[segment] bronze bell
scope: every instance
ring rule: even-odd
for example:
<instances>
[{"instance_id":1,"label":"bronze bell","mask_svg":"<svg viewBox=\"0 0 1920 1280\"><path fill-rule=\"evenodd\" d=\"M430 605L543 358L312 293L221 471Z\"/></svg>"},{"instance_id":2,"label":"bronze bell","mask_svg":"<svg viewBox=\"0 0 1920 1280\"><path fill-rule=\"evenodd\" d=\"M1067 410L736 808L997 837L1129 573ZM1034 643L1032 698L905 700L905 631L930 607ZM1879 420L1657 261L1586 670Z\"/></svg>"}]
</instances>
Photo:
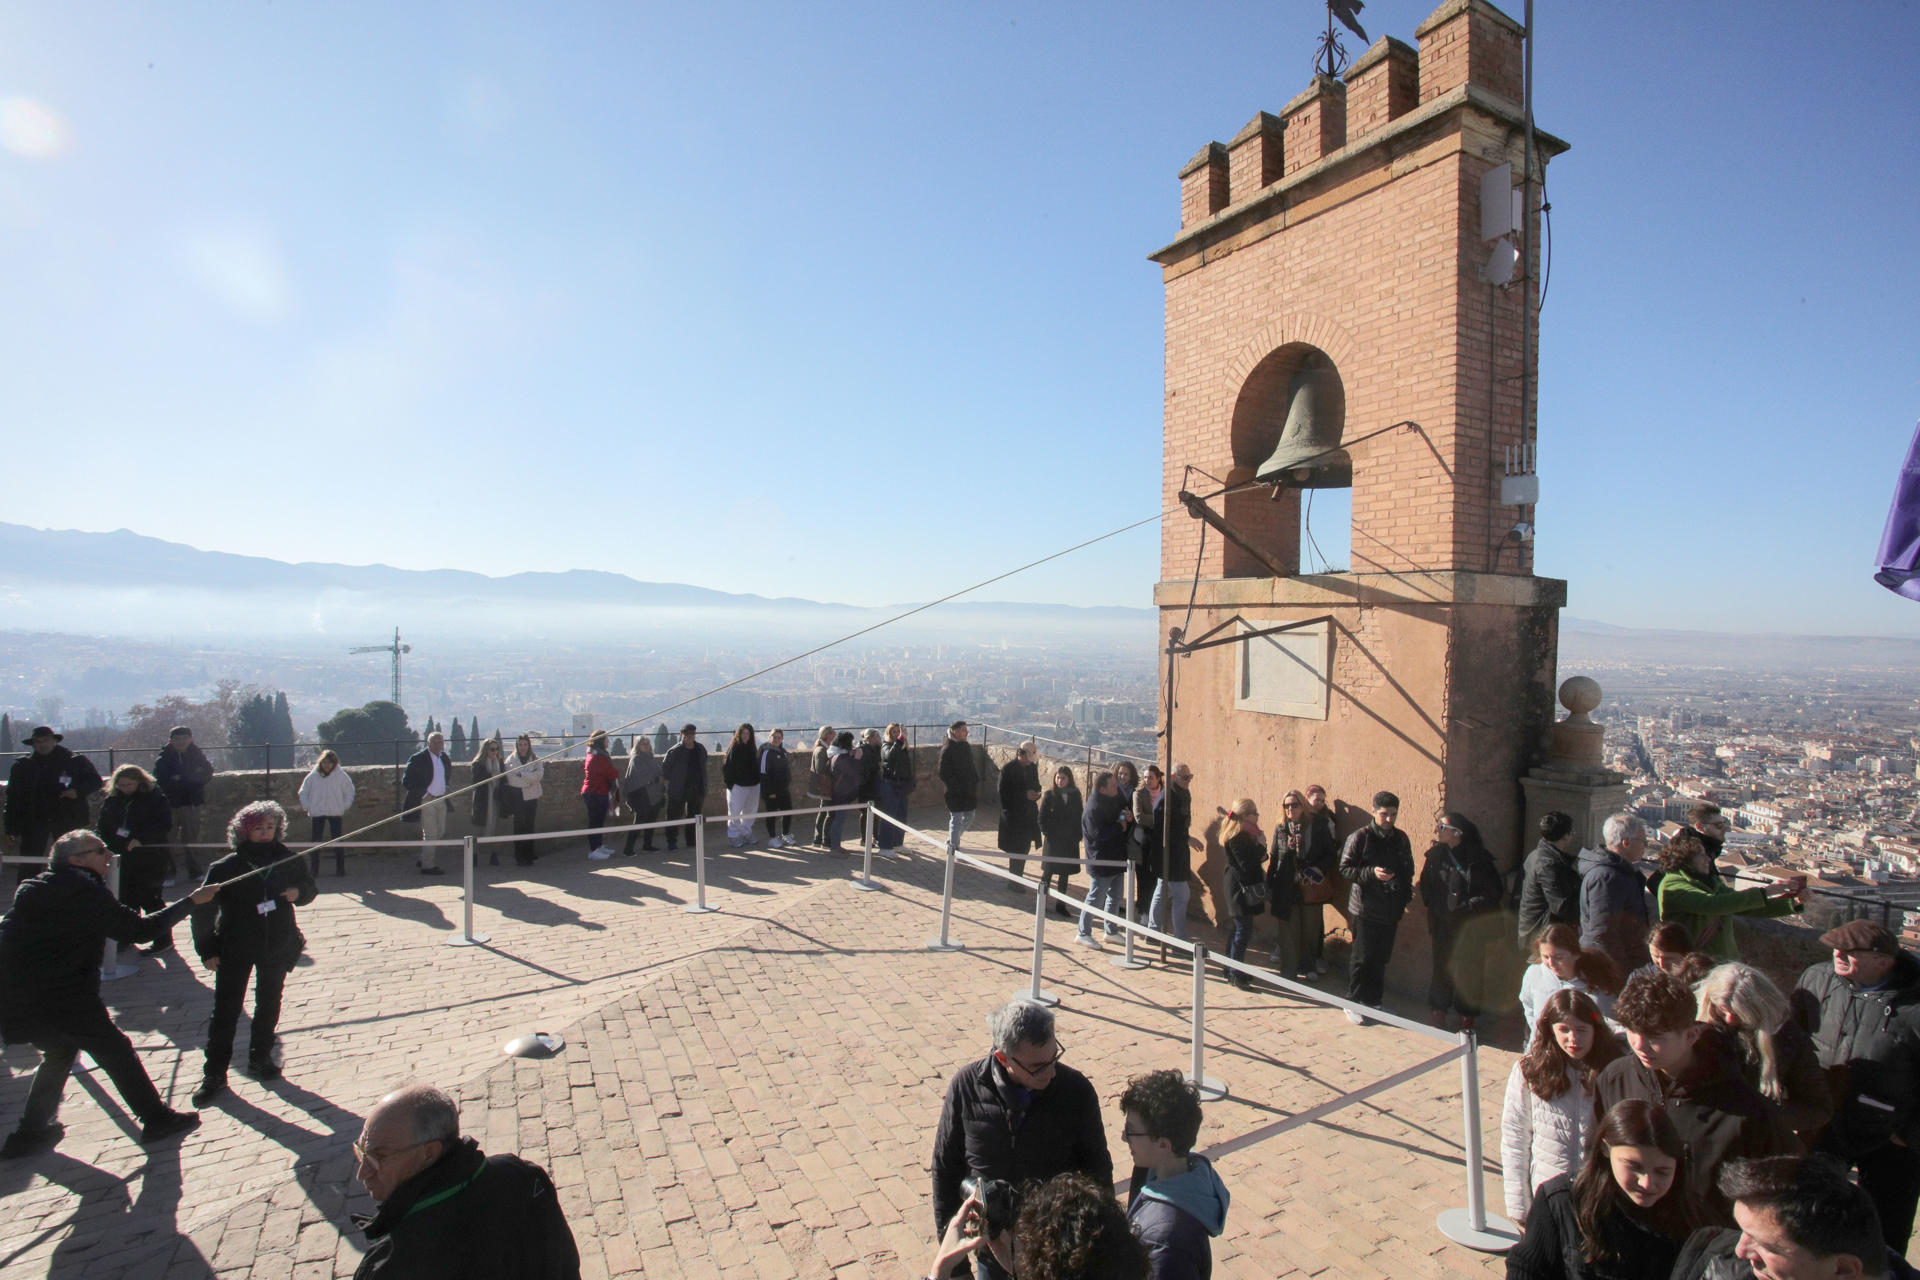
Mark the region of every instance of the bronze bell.
<instances>
[{"instance_id":1,"label":"bronze bell","mask_svg":"<svg viewBox=\"0 0 1920 1280\"><path fill-rule=\"evenodd\" d=\"M1320 351L1309 352L1289 381L1286 418L1273 454L1255 470L1257 480L1295 488L1336 488L1352 486L1352 464L1348 453L1338 447L1344 430L1344 388L1332 362Z\"/></svg>"}]
</instances>

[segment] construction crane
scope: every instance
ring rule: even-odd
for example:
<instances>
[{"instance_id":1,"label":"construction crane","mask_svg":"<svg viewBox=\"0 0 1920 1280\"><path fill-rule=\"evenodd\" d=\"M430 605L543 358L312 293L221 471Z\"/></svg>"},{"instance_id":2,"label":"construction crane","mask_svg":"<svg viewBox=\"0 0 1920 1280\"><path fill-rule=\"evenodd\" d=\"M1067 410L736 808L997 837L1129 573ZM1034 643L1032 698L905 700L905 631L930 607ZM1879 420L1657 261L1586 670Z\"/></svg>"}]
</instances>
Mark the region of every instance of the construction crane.
<instances>
[{"instance_id":1,"label":"construction crane","mask_svg":"<svg viewBox=\"0 0 1920 1280\"><path fill-rule=\"evenodd\" d=\"M402 655L411 652L411 645L401 643L399 630L396 626L392 642L386 645L353 647L348 651L353 654L384 652L391 654L392 670L392 701L397 705L403 705L401 701L401 675Z\"/></svg>"}]
</instances>

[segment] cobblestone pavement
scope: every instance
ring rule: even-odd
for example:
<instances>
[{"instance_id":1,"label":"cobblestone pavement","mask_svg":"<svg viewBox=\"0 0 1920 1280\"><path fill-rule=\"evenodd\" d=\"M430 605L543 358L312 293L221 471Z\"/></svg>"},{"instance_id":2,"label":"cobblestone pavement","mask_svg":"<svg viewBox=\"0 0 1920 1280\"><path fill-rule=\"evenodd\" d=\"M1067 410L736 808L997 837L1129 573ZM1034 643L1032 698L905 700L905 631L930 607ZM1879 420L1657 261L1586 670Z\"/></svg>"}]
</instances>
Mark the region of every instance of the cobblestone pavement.
<instances>
[{"instance_id":1,"label":"cobblestone pavement","mask_svg":"<svg viewBox=\"0 0 1920 1280\"><path fill-rule=\"evenodd\" d=\"M110 1086L79 1068L62 1111L69 1133L55 1153L0 1165L0 1264L9 1276L350 1276L361 1250L346 1215L371 1211L347 1150L369 1106L398 1082L423 1078L458 1092L465 1126L490 1151L515 1150L553 1170L590 1276L910 1277L923 1269L932 1239L927 1163L945 1081L955 1066L985 1052L984 1016L1029 981L1033 899L962 867L951 929L966 950L940 955L923 947L939 927L940 862L925 855L875 862L881 893L854 892L846 862L810 850L721 852L710 859L709 915L683 913L693 882L686 854L588 864L573 847L533 869L481 868L475 930L493 935L484 949L444 946L460 922L458 881L424 882L399 861L357 863L301 916L315 962L291 976L281 1027L287 1079L267 1086L240 1078L188 1137L145 1153ZM1445 1050L1439 1042L1379 1027L1354 1029L1336 1012L1212 982L1207 983L1206 1073L1227 1081L1231 1096L1208 1106L1201 1148L1216 1147L1234 1205L1214 1256L1220 1277L1500 1275L1500 1261L1451 1244L1434 1229L1435 1214L1464 1204L1459 1066L1453 1063L1306 1127L1268 1137L1274 1122ZM1059 1031L1069 1057L1111 1100L1135 1071L1189 1065L1190 966L1128 971L1071 942L1071 924L1049 920L1045 986L1062 1000ZM163 1093L182 1106L195 1084L211 989L197 963L169 956L106 989ZM563 1033L567 1051L549 1062L502 1058L501 1043L531 1029ZM16 1121L35 1053L14 1049L0 1094L0 1128ZM1511 1054L1481 1051L1483 1113L1490 1142ZM1489 1206L1500 1204L1494 1140L1485 1179ZM1109 1145L1125 1159L1118 1112L1108 1111Z\"/></svg>"}]
</instances>

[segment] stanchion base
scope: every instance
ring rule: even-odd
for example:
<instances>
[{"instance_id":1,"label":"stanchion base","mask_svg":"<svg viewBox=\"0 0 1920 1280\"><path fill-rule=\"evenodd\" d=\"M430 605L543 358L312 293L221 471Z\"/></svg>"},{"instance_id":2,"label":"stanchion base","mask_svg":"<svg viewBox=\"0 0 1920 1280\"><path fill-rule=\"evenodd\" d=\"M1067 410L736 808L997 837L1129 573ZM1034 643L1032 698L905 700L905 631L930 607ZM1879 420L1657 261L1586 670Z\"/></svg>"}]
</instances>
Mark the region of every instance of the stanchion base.
<instances>
[{"instance_id":1,"label":"stanchion base","mask_svg":"<svg viewBox=\"0 0 1920 1280\"><path fill-rule=\"evenodd\" d=\"M701 905L696 903L683 906L683 913L690 914L705 914L717 912L719 909L714 907Z\"/></svg>"},{"instance_id":2,"label":"stanchion base","mask_svg":"<svg viewBox=\"0 0 1920 1280\"><path fill-rule=\"evenodd\" d=\"M458 947L467 947L484 945L490 941L490 935L474 934L470 936L463 936L457 935L448 939L446 945Z\"/></svg>"},{"instance_id":3,"label":"stanchion base","mask_svg":"<svg viewBox=\"0 0 1920 1280\"><path fill-rule=\"evenodd\" d=\"M1477 1229L1472 1225L1470 1212L1465 1209L1450 1209L1436 1216L1436 1224L1441 1233L1454 1242L1478 1251L1492 1253L1506 1252L1522 1239L1519 1230L1513 1223L1496 1215L1485 1215L1484 1228Z\"/></svg>"},{"instance_id":4,"label":"stanchion base","mask_svg":"<svg viewBox=\"0 0 1920 1280\"><path fill-rule=\"evenodd\" d=\"M1227 1085L1222 1081L1210 1076L1196 1078L1189 1073L1183 1073L1183 1077L1187 1082L1195 1085L1202 1101L1217 1101L1227 1096L1229 1091Z\"/></svg>"},{"instance_id":5,"label":"stanchion base","mask_svg":"<svg viewBox=\"0 0 1920 1280\"><path fill-rule=\"evenodd\" d=\"M856 890L864 892L875 892L883 890L883 886L876 882L856 876L852 881L852 887Z\"/></svg>"},{"instance_id":6,"label":"stanchion base","mask_svg":"<svg viewBox=\"0 0 1920 1280\"><path fill-rule=\"evenodd\" d=\"M100 976L103 981L115 980L131 976L138 971L135 965L117 963L111 966L102 966L100 970Z\"/></svg>"},{"instance_id":7,"label":"stanchion base","mask_svg":"<svg viewBox=\"0 0 1920 1280\"><path fill-rule=\"evenodd\" d=\"M1112 958L1109 962L1111 966L1125 970L1140 970L1150 967L1148 962L1137 958L1130 959L1123 954Z\"/></svg>"},{"instance_id":8,"label":"stanchion base","mask_svg":"<svg viewBox=\"0 0 1920 1280\"><path fill-rule=\"evenodd\" d=\"M1012 993L1010 998L1014 1000L1021 1000L1033 1002L1049 1007L1057 1006L1060 1002L1058 997L1053 993L1044 989L1036 992L1030 987L1019 989Z\"/></svg>"},{"instance_id":9,"label":"stanchion base","mask_svg":"<svg viewBox=\"0 0 1920 1280\"><path fill-rule=\"evenodd\" d=\"M928 940L925 944L925 950L937 952L955 952L964 950L965 946L961 943L940 940L936 938Z\"/></svg>"}]
</instances>

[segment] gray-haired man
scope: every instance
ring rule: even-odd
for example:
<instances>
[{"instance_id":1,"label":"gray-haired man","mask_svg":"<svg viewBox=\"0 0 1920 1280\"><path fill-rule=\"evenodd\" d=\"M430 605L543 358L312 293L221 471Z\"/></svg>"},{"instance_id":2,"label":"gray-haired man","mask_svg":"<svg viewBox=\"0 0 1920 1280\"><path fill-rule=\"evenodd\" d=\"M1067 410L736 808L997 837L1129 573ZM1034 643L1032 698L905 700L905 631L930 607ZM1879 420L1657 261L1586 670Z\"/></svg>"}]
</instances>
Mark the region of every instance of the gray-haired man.
<instances>
[{"instance_id":1,"label":"gray-haired man","mask_svg":"<svg viewBox=\"0 0 1920 1280\"><path fill-rule=\"evenodd\" d=\"M68 832L54 841L46 871L22 883L0 927L0 1041L35 1044L43 1053L15 1131L0 1149L0 1158L16 1158L52 1148L65 1131L55 1120L73 1061L83 1051L110 1077L131 1112L142 1122L141 1141L150 1144L197 1126L198 1115L167 1108L125 1034L115 1027L100 995L99 965L106 938L125 943L155 941L182 920L193 903L211 902L215 892L209 887L148 916L118 902L104 882L114 854L97 835L83 829Z\"/></svg>"},{"instance_id":2,"label":"gray-haired man","mask_svg":"<svg viewBox=\"0 0 1920 1280\"><path fill-rule=\"evenodd\" d=\"M371 1246L355 1273L356 1280L386 1277L433 1280L483 1276L514 1280L578 1280L580 1269L578 1251L549 1174L539 1166L510 1154L486 1155L472 1138L460 1137L458 1107L443 1090L417 1084L386 1095L369 1114L354 1148L358 1178L378 1203L376 1214L353 1218Z\"/></svg>"},{"instance_id":3,"label":"gray-haired man","mask_svg":"<svg viewBox=\"0 0 1920 1280\"><path fill-rule=\"evenodd\" d=\"M1613 961L1621 974L1629 974L1648 962L1647 940L1651 925L1645 881L1635 864L1646 854L1647 840L1646 824L1629 813L1615 813L1603 825L1604 850L1584 850L1578 863L1582 876L1580 898L1581 946L1602 949Z\"/></svg>"},{"instance_id":4,"label":"gray-haired man","mask_svg":"<svg viewBox=\"0 0 1920 1280\"><path fill-rule=\"evenodd\" d=\"M959 1070L950 1081L936 1135L932 1166L936 1234L966 1200L961 1183L971 1177L1000 1179L1017 1185L1069 1172L1087 1173L1103 1186L1112 1183L1113 1170L1096 1091L1084 1075L1060 1062L1065 1052L1056 1035L1053 1011L1035 1002L1017 999L997 1010L987 1021L993 1052ZM981 1267L989 1276L1002 1274L984 1253Z\"/></svg>"}]
</instances>

